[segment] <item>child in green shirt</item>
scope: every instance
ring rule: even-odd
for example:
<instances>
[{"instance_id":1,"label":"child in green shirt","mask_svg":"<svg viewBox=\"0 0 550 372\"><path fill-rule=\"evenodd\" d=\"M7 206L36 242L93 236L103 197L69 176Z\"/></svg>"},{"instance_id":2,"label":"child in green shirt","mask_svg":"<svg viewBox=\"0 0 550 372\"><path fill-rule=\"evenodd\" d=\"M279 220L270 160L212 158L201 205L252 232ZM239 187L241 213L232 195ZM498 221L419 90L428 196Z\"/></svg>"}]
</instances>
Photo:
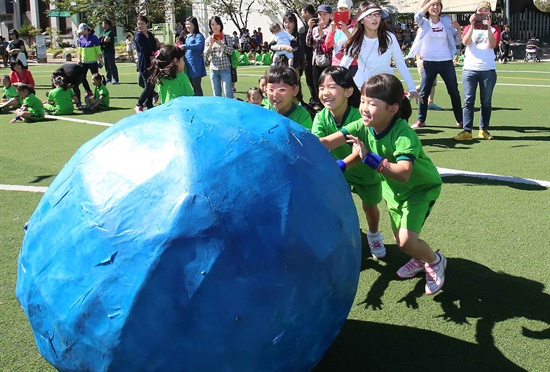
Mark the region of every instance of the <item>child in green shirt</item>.
<instances>
[{"instance_id":1,"label":"child in green shirt","mask_svg":"<svg viewBox=\"0 0 550 372\"><path fill-rule=\"evenodd\" d=\"M93 96L85 98L86 102L86 109L94 111L103 111L108 109L110 104L110 97L108 89L106 87L106 80L104 76L98 73L94 73L92 76L92 83L95 87Z\"/></svg>"},{"instance_id":2,"label":"child in green shirt","mask_svg":"<svg viewBox=\"0 0 550 372\"><path fill-rule=\"evenodd\" d=\"M22 102L21 98L17 92L16 86L11 84L10 76L6 74L7 75L3 75L2 81L3 89L2 98L3 102L0 105L0 110L8 110L17 108L21 106Z\"/></svg>"},{"instance_id":3,"label":"child in green shirt","mask_svg":"<svg viewBox=\"0 0 550 372\"><path fill-rule=\"evenodd\" d=\"M172 45L166 45L160 49L151 64L151 75L149 82L157 85L160 102L162 104L181 96L194 96L194 91L190 81L187 75L184 71L185 67L184 56L183 50Z\"/></svg>"},{"instance_id":4,"label":"child in green shirt","mask_svg":"<svg viewBox=\"0 0 550 372\"><path fill-rule=\"evenodd\" d=\"M352 76L348 69L338 66L331 66L324 70L319 79L319 98L324 107L315 117L313 121L312 133L321 139L339 131L343 126L357 121L362 122L358 107L360 100L360 93L355 84ZM364 164L359 164L345 172L344 176L351 187L351 191L357 194L362 199L362 206L366 216L368 227L367 239L372 256L376 259L380 259L386 257L386 249L383 243L383 237L379 231L380 212L377 206L382 199L381 181L377 172ZM332 155L337 159L353 158L357 155L352 153L352 148L345 143L331 150Z\"/></svg>"},{"instance_id":5,"label":"child in green shirt","mask_svg":"<svg viewBox=\"0 0 550 372\"><path fill-rule=\"evenodd\" d=\"M298 94L299 90L299 84L297 76L294 70L286 66L273 66L268 71L266 76L267 84L266 89L270 105L270 109L292 120L301 125L309 131L312 127L312 119L308 111L303 107L294 102L295 98Z\"/></svg>"},{"instance_id":6,"label":"child in green shirt","mask_svg":"<svg viewBox=\"0 0 550 372\"><path fill-rule=\"evenodd\" d=\"M20 96L23 100L23 104L20 108L16 110L16 117L9 122L12 123L18 121L28 122L27 123L40 121L44 119L45 115L44 108L42 103L35 95L36 93L33 87L25 84L22 84L17 87L17 91Z\"/></svg>"},{"instance_id":7,"label":"child in green shirt","mask_svg":"<svg viewBox=\"0 0 550 372\"><path fill-rule=\"evenodd\" d=\"M419 238L424 223L441 191L442 181L435 166L423 151L419 138L407 122L412 112L409 100L404 97L403 85L395 76L388 74L380 74L370 77L362 88L361 103L359 108L362 120L348 124L338 132L324 138L324 142L328 149L333 149L347 142L352 143L354 156L337 160L338 164L342 170L362 162L378 172L382 180L382 192L389 211L396 242L400 249L413 258L397 271L399 278L411 278L424 271L426 272L425 293L436 294L444 285L447 260L439 251L434 252L426 242Z\"/></svg>"},{"instance_id":8,"label":"child in green shirt","mask_svg":"<svg viewBox=\"0 0 550 372\"><path fill-rule=\"evenodd\" d=\"M44 104L44 109L49 113L53 115L62 115L71 114L74 112L73 99L77 101L78 99L71 88L70 90L65 82L65 78L61 76L57 76L52 78L52 84L56 87L48 93L47 100L43 102Z\"/></svg>"}]
</instances>

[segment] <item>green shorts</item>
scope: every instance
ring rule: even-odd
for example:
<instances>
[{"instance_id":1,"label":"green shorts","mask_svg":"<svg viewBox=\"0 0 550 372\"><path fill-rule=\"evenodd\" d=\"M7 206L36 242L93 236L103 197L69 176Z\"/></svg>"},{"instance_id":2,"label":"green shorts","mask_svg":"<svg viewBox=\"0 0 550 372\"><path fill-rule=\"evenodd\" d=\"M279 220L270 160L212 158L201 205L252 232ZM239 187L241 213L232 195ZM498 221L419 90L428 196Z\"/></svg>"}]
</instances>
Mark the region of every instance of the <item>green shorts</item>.
<instances>
[{"instance_id":1,"label":"green shorts","mask_svg":"<svg viewBox=\"0 0 550 372\"><path fill-rule=\"evenodd\" d=\"M411 202L407 201L401 203L395 202L387 202L387 206L390 216L393 232L397 232L401 228L413 231L419 234L425 222L430 213L432 208L435 203L435 200L429 200L427 201L415 201Z\"/></svg>"},{"instance_id":2,"label":"green shorts","mask_svg":"<svg viewBox=\"0 0 550 372\"><path fill-rule=\"evenodd\" d=\"M382 199L382 189L381 182L371 185L360 185L349 183L351 187L351 191L359 196L363 203L368 206L375 206L379 204Z\"/></svg>"},{"instance_id":3,"label":"green shorts","mask_svg":"<svg viewBox=\"0 0 550 372\"><path fill-rule=\"evenodd\" d=\"M27 118L24 118L24 122L30 123L37 122L44 120L44 118L43 116L35 115L31 114L31 117Z\"/></svg>"}]
</instances>

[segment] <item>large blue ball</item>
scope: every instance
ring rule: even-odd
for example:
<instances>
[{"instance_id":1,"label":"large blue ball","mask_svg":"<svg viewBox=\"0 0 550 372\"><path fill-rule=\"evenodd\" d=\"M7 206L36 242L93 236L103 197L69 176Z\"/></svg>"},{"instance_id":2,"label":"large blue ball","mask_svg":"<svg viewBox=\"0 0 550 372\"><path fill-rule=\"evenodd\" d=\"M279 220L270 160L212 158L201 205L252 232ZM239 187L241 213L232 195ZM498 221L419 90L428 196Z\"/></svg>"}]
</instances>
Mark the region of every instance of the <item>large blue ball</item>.
<instances>
[{"instance_id":1,"label":"large blue ball","mask_svg":"<svg viewBox=\"0 0 550 372\"><path fill-rule=\"evenodd\" d=\"M349 188L332 157L314 136L286 118L259 107L226 98L183 98L122 120L83 146L59 173L30 219L19 258L17 296L30 321L40 353L59 370L272 371L308 370L316 365L341 328L354 299L360 268L360 233L357 214Z\"/></svg>"}]
</instances>

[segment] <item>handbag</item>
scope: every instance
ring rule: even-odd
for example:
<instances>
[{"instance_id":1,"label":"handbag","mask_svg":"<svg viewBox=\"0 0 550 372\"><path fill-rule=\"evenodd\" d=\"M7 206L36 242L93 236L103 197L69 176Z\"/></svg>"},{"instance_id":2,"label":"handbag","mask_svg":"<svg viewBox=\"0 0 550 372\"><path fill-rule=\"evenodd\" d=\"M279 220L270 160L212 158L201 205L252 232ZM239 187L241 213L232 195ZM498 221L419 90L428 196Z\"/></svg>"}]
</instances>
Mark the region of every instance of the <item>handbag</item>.
<instances>
[{"instance_id":1,"label":"handbag","mask_svg":"<svg viewBox=\"0 0 550 372\"><path fill-rule=\"evenodd\" d=\"M317 53L316 55L315 53L314 59L315 65L319 67L327 67L331 65L331 59L327 54L323 53Z\"/></svg>"}]
</instances>

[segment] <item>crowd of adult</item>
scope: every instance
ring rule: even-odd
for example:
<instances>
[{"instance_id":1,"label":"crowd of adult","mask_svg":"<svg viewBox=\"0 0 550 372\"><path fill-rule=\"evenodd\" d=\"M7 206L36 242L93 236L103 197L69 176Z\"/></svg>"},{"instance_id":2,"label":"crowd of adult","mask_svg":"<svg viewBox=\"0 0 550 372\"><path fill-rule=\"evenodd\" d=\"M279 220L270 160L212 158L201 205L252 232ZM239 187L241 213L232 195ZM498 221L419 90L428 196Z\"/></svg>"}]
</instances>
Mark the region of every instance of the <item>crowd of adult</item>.
<instances>
[{"instance_id":1,"label":"crowd of adult","mask_svg":"<svg viewBox=\"0 0 550 372\"><path fill-rule=\"evenodd\" d=\"M271 38L265 37L260 27L253 30L243 29L230 35L225 32L221 17L215 16L209 20L207 33L202 34L196 18L192 16L176 26L177 44L182 50L186 73L196 96L204 95L201 85L208 68L213 95L234 98L237 66L248 63L271 64L283 63L295 69L299 82L303 74L311 97L308 103L303 102L300 84L297 98L313 116L323 108L319 98L319 79L324 70L331 66L343 66L350 71L359 89L369 77L382 73L393 73L395 66L404 80L409 98L418 101L418 117L412 128L417 129L425 127L428 109L440 109L433 101L437 75L441 76L449 94L457 126L464 129L455 140L471 140L473 110L476 88L480 85L481 109L480 138L493 139L488 132L492 93L496 80L494 51L500 43L500 28L493 23L490 2L481 1L465 27L443 15L443 3L439 0L424 0L414 18L414 23L393 25L388 13L377 4L367 1L359 3L354 17L354 6L351 0L339 0L337 4L337 20L331 6L323 4L315 8L310 4L304 4L301 10L302 28L297 14L291 11L285 13L280 23L275 22L270 26ZM112 23L107 19L102 22L99 37L85 22L78 26L78 67L66 66L66 71L78 71L83 75L72 87L80 102L80 84L88 97L94 95L86 73L97 74L105 64L106 83L119 84ZM156 100L155 86L150 82L152 61L160 46L151 31L148 18L140 14L136 21L136 32L133 38L126 38L127 52L132 55L135 50L139 85L143 88L136 104L136 113L153 107ZM8 43L3 54L13 71L14 83L28 82L28 53L24 43L16 30L10 30ZM463 103L459 92L455 67L461 44L464 48L463 65ZM417 62L421 84L416 87L408 66L410 61ZM509 47L510 36L507 30L503 33L505 60Z\"/></svg>"}]
</instances>

